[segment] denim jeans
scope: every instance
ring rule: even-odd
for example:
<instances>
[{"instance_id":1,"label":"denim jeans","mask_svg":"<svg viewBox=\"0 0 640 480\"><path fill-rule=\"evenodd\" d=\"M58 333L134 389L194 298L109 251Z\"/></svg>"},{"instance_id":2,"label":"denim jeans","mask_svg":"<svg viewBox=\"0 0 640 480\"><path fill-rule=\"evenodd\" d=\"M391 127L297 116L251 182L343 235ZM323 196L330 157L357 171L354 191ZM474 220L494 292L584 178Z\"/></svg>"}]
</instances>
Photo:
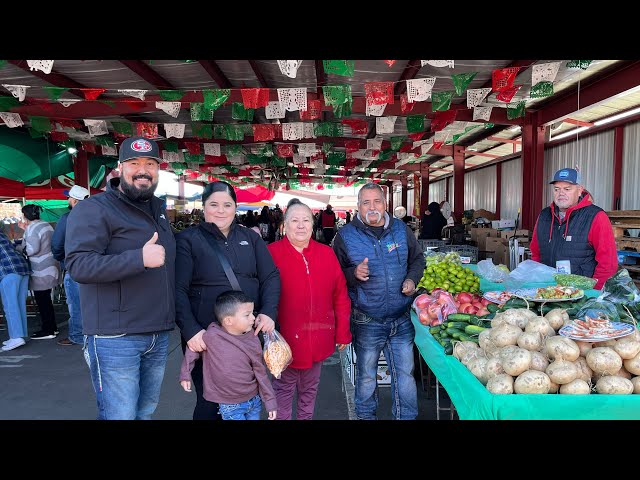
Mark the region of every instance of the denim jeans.
<instances>
[{"instance_id":1,"label":"denim jeans","mask_svg":"<svg viewBox=\"0 0 640 480\"><path fill-rule=\"evenodd\" d=\"M413 350L415 331L409 312L396 319L375 319L354 308L351 315L351 328L356 358L355 408L358 419L375 420L378 403L377 380L376 381L378 359L382 350L389 368L391 380L392 416L395 420L414 420L418 414L416 381L413 375L414 365L414 354Z\"/></svg>"},{"instance_id":2,"label":"denim jeans","mask_svg":"<svg viewBox=\"0 0 640 480\"><path fill-rule=\"evenodd\" d=\"M0 293L7 323L9 336L12 339L27 337L27 320L26 301L28 293L28 288L29 276L12 273L5 276L0 279Z\"/></svg>"},{"instance_id":3,"label":"denim jeans","mask_svg":"<svg viewBox=\"0 0 640 480\"><path fill-rule=\"evenodd\" d=\"M83 344L82 325L82 317L80 307L79 285L71 277L67 271L64 278L64 285L69 314L68 327L68 338L74 343L79 344Z\"/></svg>"},{"instance_id":4,"label":"denim jeans","mask_svg":"<svg viewBox=\"0 0 640 480\"><path fill-rule=\"evenodd\" d=\"M223 420L260 420L260 416L262 404L259 394L248 400L237 404L227 404L219 403L219 411Z\"/></svg>"},{"instance_id":5,"label":"denim jeans","mask_svg":"<svg viewBox=\"0 0 640 480\"><path fill-rule=\"evenodd\" d=\"M86 335L83 348L85 357L90 369L92 382L96 395L99 420L150 420L158 404L167 360L169 337L169 331L154 334L92 335Z\"/></svg>"}]
</instances>

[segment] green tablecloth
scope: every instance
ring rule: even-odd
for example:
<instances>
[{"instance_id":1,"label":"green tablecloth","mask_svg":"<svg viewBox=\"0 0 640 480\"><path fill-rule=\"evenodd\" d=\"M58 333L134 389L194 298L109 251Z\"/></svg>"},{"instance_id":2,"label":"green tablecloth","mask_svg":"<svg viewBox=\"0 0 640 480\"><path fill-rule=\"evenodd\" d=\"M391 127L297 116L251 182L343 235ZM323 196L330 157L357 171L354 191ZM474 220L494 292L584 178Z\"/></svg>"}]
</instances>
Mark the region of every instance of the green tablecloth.
<instances>
[{"instance_id":1,"label":"green tablecloth","mask_svg":"<svg viewBox=\"0 0 640 480\"><path fill-rule=\"evenodd\" d=\"M455 357L445 355L443 349L429 333L427 327L421 325L413 311L412 318L416 331L415 342L422 356L433 373L445 389L454 405L461 420L587 420L605 420L640 419L640 395L561 395L557 394L535 395L528 394L496 395L489 392Z\"/></svg>"},{"instance_id":2,"label":"green tablecloth","mask_svg":"<svg viewBox=\"0 0 640 480\"><path fill-rule=\"evenodd\" d=\"M562 420L597 420L640 419L640 395L561 395L557 394L535 395L514 394L510 395L493 395L455 357L444 354L443 347L438 344L425 327L418 320L416 314L412 311L411 317L416 329L415 342L426 363L447 392L457 411L459 418L463 420L527 420L531 419ZM589 290L584 293L589 297L598 296L599 290ZM493 290L502 290L499 284L493 284L499 287Z\"/></svg>"}]
</instances>

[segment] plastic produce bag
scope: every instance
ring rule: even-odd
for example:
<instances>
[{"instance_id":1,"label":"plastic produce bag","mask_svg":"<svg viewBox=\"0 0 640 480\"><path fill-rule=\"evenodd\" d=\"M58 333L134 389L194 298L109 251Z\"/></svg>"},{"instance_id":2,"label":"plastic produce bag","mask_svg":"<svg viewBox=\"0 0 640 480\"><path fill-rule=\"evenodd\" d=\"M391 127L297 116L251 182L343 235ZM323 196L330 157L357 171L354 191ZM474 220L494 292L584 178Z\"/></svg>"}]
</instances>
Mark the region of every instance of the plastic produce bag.
<instances>
[{"instance_id":1,"label":"plastic produce bag","mask_svg":"<svg viewBox=\"0 0 640 480\"><path fill-rule=\"evenodd\" d=\"M441 324L445 321L449 314L458 312L454 299L450 293L441 289L434 289L431 294L422 294L417 296L414 300L412 307L418 316L420 323L426 326L436 326Z\"/></svg>"},{"instance_id":2,"label":"plastic produce bag","mask_svg":"<svg viewBox=\"0 0 640 480\"><path fill-rule=\"evenodd\" d=\"M282 373L292 361L292 352L286 340L275 330L264 335L265 340L263 348L263 356L267 367L276 379L279 379Z\"/></svg>"},{"instance_id":3,"label":"plastic produce bag","mask_svg":"<svg viewBox=\"0 0 640 480\"><path fill-rule=\"evenodd\" d=\"M478 262L477 267L477 273L483 278L492 282L499 283L503 282L507 277L509 273L495 265L493 263L492 259L486 259Z\"/></svg>"},{"instance_id":4,"label":"plastic produce bag","mask_svg":"<svg viewBox=\"0 0 640 480\"><path fill-rule=\"evenodd\" d=\"M584 290L588 290L593 289L596 283L597 283L597 279L592 278L574 274L567 274L559 273L554 275L554 278L558 285L565 286L569 286L577 288Z\"/></svg>"},{"instance_id":5,"label":"plastic produce bag","mask_svg":"<svg viewBox=\"0 0 640 480\"><path fill-rule=\"evenodd\" d=\"M576 315L576 319L583 319L587 316L591 318L602 318L607 317L609 321L618 322L625 320L621 319L615 304L608 300L607 299L608 294L603 294L596 298L590 298L579 310Z\"/></svg>"},{"instance_id":6,"label":"plastic produce bag","mask_svg":"<svg viewBox=\"0 0 640 480\"><path fill-rule=\"evenodd\" d=\"M546 282L551 284L555 283L554 274L557 273L556 269L532 260L525 260L518 265L506 278L504 282L505 290L512 291L521 287L528 282Z\"/></svg>"},{"instance_id":7,"label":"plastic produce bag","mask_svg":"<svg viewBox=\"0 0 640 480\"><path fill-rule=\"evenodd\" d=\"M636 324L640 319L640 292L633 281L626 269L621 269L604 283L601 295L597 298L610 303L616 308L619 321L632 324Z\"/></svg>"}]
</instances>

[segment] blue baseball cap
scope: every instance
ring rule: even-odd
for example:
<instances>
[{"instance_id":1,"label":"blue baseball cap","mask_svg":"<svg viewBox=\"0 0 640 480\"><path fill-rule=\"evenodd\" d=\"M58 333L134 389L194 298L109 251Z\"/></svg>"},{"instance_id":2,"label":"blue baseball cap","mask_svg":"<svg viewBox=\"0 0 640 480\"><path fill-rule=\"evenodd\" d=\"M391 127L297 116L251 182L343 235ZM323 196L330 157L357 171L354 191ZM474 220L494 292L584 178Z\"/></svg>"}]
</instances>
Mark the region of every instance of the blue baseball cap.
<instances>
[{"instance_id":1,"label":"blue baseball cap","mask_svg":"<svg viewBox=\"0 0 640 480\"><path fill-rule=\"evenodd\" d=\"M122 142L119 152L119 161L122 162L135 158L150 158L154 159L160 163L162 160L160 156L158 144L154 141L143 137L129 137Z\"/></svg>"},{"instance_id":2,"label":"blue baseball cap","mask_svg":"<svg viewBox=\"0 0 640 480\"><path fill-rule=\"evenodd\" d=\"M564 168L555 172L553 179L550 184L561 181L569 183L581 185L581 175L577 170L569 168Z\"/></svg>"}]
</instances>

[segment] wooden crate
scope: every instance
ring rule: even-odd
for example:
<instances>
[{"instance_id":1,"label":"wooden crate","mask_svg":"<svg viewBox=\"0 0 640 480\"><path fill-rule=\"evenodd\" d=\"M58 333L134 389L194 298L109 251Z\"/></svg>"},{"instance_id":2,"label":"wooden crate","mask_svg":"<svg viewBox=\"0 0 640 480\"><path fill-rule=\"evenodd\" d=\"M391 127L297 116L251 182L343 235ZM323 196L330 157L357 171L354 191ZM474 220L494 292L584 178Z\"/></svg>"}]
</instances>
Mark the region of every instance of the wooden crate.
<instances>
[{"instance_id":1,"label":"wooden crate","mask_svg":"<svg viewBox=\"0 0 640 480\"><path fill-rule=\"evenodd\" d=\"M612 224L616 241L634 241L631 239L637 239L637 237L624 236L624 229L640 229L640 210L617 210L606 212ZM619 248L617 249L621 250L624 248Z\"/></svg>"}]
</instances>

